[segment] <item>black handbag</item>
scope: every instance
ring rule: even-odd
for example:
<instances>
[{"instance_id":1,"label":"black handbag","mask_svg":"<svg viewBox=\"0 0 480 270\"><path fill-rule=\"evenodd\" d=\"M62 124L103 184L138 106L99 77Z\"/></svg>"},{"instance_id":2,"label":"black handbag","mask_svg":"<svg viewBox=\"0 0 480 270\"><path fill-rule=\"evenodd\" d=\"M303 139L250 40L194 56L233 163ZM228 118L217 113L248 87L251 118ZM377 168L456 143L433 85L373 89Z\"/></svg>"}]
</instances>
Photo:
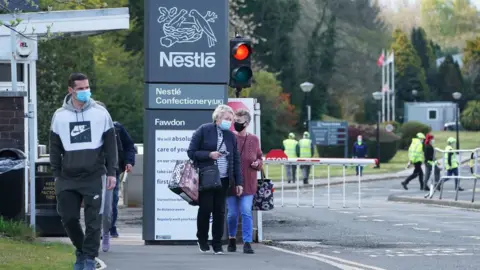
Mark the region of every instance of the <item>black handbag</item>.
<instances>
[{"instance_id":1,"label":"black handbag","mask_svg":"<svg viewBox=\"0 0 480 270\"><path fill-rule=\"evenodd\" d=\"M207 166L200 169L199 170L199 191L204 191L220 189L222 188L222 184L218 167L217 161L214 161L214 165ZM218 146L218 152L224 142L224 137L223 137L219 147Z\"/></svg>"},{"instance_id":2,"label":"black handbag","mask_svg":"<svg viewBox=\"0 0 480 270\"><path fill-rule=\"evenodd\" d=\"M273 197L274 190L274 186L270 179L265 179L265 173L262 167L261 174L261 179L258 180L258 188L256 194L254 195L254 199L252 207L252 210L257 211L268 211L274 209L274 195Z\"/></svg>"}]
</instances>

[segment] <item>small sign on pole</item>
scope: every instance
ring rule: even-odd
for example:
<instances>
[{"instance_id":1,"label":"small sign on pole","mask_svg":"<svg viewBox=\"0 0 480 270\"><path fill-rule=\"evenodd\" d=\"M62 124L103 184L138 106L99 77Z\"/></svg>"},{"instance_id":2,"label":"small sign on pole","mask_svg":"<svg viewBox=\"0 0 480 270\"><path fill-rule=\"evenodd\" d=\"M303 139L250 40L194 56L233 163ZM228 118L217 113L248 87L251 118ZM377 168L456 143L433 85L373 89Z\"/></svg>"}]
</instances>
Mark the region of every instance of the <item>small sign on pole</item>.
<instances>
[{"instance_id":1,"label":"small sign on pole","mask_svg":"<svg viewBox=\"0 0 480 270\"><path fill-rule=\"evenodd\" d=\"M394 130L394 126L391 124L387 124L385 128L386 131L389 132L393 132Z\"/></svg>"}]
</instances>

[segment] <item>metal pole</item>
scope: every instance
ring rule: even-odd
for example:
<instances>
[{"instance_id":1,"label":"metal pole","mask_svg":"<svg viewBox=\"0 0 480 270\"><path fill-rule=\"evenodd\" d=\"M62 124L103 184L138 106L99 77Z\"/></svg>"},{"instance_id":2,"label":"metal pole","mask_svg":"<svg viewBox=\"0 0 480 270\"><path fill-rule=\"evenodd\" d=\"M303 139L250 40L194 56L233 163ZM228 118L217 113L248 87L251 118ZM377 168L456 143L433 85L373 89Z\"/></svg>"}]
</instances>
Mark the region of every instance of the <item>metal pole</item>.
<instances>
[{"instance_id":1,"label":"metal pole","mask_svg":"<svg viewBox=\"0 0 480 270\"><path fill-rule=\"evenodd\" d=\"M35 188L36 190L35 175L35 157L33 153L35 153L35 147L36 147L34 135L34 104L31 102L29 102L28 107L28 125L29 129L28 133L29 147L29 153L28 157L29 161L30 189L30 224L34 232L36 228L36 196L35 198L36 193Z\"/></svg>"},{"instance_id":2,"label":"metal pole","mask_svg":"<svg viewBox=\"0 0 480 270\"><path fill-rule=\"evenodd\" d=\"M311 164L313 165L310 167L312 171L312 206L314 209L315 205L315 176L314 178L315 165Z\"/></svg>"},{"instance_id":3,"label":"metal pole","mask_svg":"<svg viewBox=\"0 0 480 270\"><path fill-rule=\"evenodd\" d=\"M458 101L457 100L456 107L456 147L458 151L460 149L459 132L459 112L460 110Z\"/></svg>"},{"instance_id":4,"label":"metal pole","mask_svg":"<svg viewBox=\"0 0 480 270\"><path fill-rule=\"evenodd\" d=\"M386 120L387 122L390 121L390 64L388 61L388 55L387 58L387 62L386 71L387 77L386 75L387 81L387 89L386 96L387 100L386 101L387 111Z\"/></svg>"},{"instance_id":5,"label":"metal pole","mask_svg":"<svg viewBox=\"0 0 480 270\"><path fill-rule=\"evenodd\" d=\"M296 177L297 189L297 207L299 207L299 169L298 165L294 165L292 166L296 166L296 175L293 176Z\"/></svg>"},{"instance_id":6,"label":"metal pole","mask_svg":"<svg viewBox=\"0 0 480 270\"><path fill-rule=\"evenodd\" d=\"M327 207L330 208L330 165L327 165Z\"/></svg>"},{"instance_id":7,"label":"metal pole","mask_svg":"<svg viewBox=\"0 0 480 270\"><path fill-rule=\"evenodd\" d=\"M386 68L384 64L382 64L382 83L381 87L382 97L382 122L386 121L385 120L384 118L385 110L385 92L383 90L386 81L385 76L385 68ZM385 50L383 50L382 53L384 56L385 58Z\"/></svg>"},{"instance_id":8,"label":"metal pole","mask_svg":"<svg viewBox=\"0 0 480 270\"><path fill-rule=\"evenodd\" d=\"M346 191L346 167L347 166L343 165L343 208L347 207L346 206L346 193L345 195Z\"/></svg>"},{"instance_id":9,"label":"metal pole","mask_svg":"<svg viewBox=\"0 0 480 270\"><path fill-rule=\"evenodd\" d=\"M18 91L17 82L17 70L16 53L16 49L15 51L16 45L16 32L13 30L11 30L10 41L11 39L11 75L12 87L12 91L14 92Z\"/></svg>"},{"instance_id":10,"label":"metal pole","mask_svg":"<svg viewBox=\"0 0 480 270\"><path fill-rule=\"evenodd\" d=\"M392 52L392 58L393 56L392 63L392 121L396 121L395 110L395 55L393 49Z\"/></svg>"},{"instance_id":11,"label":"metal pole","mask_svg":"<svg viewBox=\"0 0 480 270\"><path fill-rule=\"evenodd\" d=\"M311 106L309 105L307 105L307 121L306 130L309 131L310 124L311 118Z\"/></svg>"},{"instance_id":12,"label":"metal pole","mask_svg":"<svg viewBox=\"0 0 480 270\"><path fill-rule=\"evenodd\" d=\"M358 176L358 207L361 208L361 179L362 175L361 170L360 170ZM362 168L363 170L363 165ZM360 169L360 167L358 168Z\"/></svg>"},{"instance_id":13,"label":"metal pole","mask_svg":"<svg viewBox=\"0 0 480 270\"><path fill-rule=\"evenodd\" d=\"M380 111L378 111L377 119L376 136L376 146L378 165L377 163L377 168L380 168Z\"/></svg>"}]
</instances>

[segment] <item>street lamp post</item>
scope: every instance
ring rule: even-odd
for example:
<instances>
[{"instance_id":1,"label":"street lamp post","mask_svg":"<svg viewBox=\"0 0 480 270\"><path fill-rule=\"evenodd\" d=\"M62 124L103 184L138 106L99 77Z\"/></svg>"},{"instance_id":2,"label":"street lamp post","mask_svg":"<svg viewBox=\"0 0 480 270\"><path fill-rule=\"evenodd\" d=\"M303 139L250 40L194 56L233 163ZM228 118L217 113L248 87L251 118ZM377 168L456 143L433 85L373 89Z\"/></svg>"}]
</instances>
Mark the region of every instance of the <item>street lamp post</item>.
<instances>
[{"instance_id":1,"label":"street lamp post","mask_svg":"<svg viewBox=\"0 0 480 270\"><path fill-rule=\"evenodd\" d=\"M461 99L462 95L460 92L454 92L452 95L453 97L456 101L456 148L459 149L460 149L459 132L459 110L460 112L459 105L459 100Z\"/></svg>"},{"instance_id":2,"label":"street lamp post","mask_svg":"<svg viewBox=\"0 0 480 270\"><path fill-rule=\"evenodd\" d=\"M372 95L374 99L377 103L377 116L376 143L376 148L378 164L377 164L376 168L380 168L380 121L381 115L380 106L379 104L382 99L383 94L381 92L377 91L378 92L374 92Z\"/></svg>"},{"instance_id":3,"label":"street lamp post","mask_svg":"<svg viewBox=\"0 0 480 270\"><path fill-rule=\"evenodd\" d=\"M418 94L418 91L414 89L413 91L412 89L412 93L414 100L414 102L416 102L416 98Z\"/></svg>"},{"instance_id":4,"label":"street lamp post","mask_svg":"<svg viewBox=\"0 0 480 270\"><path fill-rule=\"evenodd\" d=\"M305 93L305 98L307 110L307 118L306 129L309 130L309 127L311 119L311 109L310 102L308 98L308 95L312 90L314 86L315 85L309 82L305 82L301 84L300 85L301 90Z\"/></svg>"}]
</instances>

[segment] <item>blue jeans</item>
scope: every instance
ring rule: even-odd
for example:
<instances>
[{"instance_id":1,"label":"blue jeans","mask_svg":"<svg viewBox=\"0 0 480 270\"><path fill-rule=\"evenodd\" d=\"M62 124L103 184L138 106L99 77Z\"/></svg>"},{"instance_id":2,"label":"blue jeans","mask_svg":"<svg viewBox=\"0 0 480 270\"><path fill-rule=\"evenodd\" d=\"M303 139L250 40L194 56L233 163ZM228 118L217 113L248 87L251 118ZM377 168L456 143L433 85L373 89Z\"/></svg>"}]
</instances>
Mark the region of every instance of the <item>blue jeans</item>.
<instances>
[{"instance_id":1,"label":"blue jeans","mask_svg":"<svg viewBox=\"0 0 480 270\"><path fill-rule=\"evenodd\" d=\"M117 183L114 189L113 190L112 210L111 227L111 229L116 229L116 223L118 215L118 211L119 193L119 185L121 184L120 181L119 175L118 172L116 177L117 179Z\"/></svg>"},{"instance_id":2,"label":"blue jeans","mask_svg":"<svg viewBox=\"0 0 480 270\"><path fill-rule=\"evenodd\" d=\"M458 168L459 167L447 170L447 176L458 176L459 174ZM459 179L457 178L455 178L455 188L456 190L459 183ZM448 180L450 180L449 178Z\"/></svg>"},{"instance_id":3,"label":"blue jeans","mask_svg":"<svg viewBox=\"0 0 480 270\"><path fill-rule=\"evenodd\" d=\"M360 173L360 176L363 176L363 166L357 166L356 169L356 175L358 176Z\"/></svg>"},{"instance_id":4,"label":"blue jeans","mask_svg":"<svg viewBox=\"0 0 480 270\"><path fill-rule=\"evenodd\" d=\"M230 238L235 238L237 233L238 221L238 216L240 211L242 218L242 237L244 243L252 243L253 225L252 209L253 199L253 195L243 195L239 197L235 196L231 196L227 197L227 204L228 212L227 216L228 226L228 234Z\"/></svg>"}]
</instances>

